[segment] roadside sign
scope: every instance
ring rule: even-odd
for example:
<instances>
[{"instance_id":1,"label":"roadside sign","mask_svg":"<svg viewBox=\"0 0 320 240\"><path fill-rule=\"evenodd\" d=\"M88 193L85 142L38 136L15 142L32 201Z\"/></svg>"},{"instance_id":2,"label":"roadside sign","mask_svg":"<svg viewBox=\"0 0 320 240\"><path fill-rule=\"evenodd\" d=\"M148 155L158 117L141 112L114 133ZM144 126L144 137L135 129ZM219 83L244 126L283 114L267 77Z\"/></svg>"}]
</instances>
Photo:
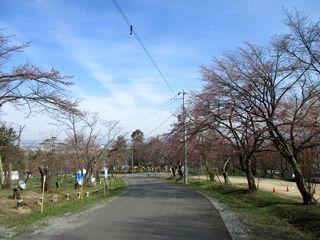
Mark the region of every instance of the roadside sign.
<instances>
[{"instance_id":1,"label":"roadside sign","mask_svg":"<svg viewBox=\"0 0 320 240\"><path fill-rule=\"evenodd\" d=\"M76 174L76 182L80 185L84 184L83 183L83 179L86 173L86 170L85 169L81 170L83 171L79 170L78 171Z\"/></svg>"},{"instance_id":2,"label":"roadside sign","mask_svg":"<svg viewBox=\"0 0 320 240\"><path fill-rule=\"evenodd\" d=\"M104 178L107 179L108 179L108 168L104 167Z\"/></svg>"}]
</instances>

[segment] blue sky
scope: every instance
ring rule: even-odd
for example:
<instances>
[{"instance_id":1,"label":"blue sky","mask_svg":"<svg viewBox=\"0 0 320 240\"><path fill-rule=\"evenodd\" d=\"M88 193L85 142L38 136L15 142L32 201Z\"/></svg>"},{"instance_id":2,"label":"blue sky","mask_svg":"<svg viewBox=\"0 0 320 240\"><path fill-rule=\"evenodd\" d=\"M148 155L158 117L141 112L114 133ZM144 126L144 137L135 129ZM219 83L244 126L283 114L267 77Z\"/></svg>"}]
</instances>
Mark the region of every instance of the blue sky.
<instances>
[{"instance_id":1,"label":"blue sky","mask_svg":"<svg viewBox=\"0 0 320 240\"><path fill-rule=\"evenodd\" d=\"M128 27L117 11L111 0L72 1L68 0L1 0L0 5L0 26L6 34L15 35L15 41L20 42L31 41L31 47L17 57L20 62L27 60L46 69L53 66L63 73L73 76L74 85L72 89L73 97L81 99L81 108L99 113L100 117L107 120L120 120L125 132L131 132L137 128L147 133L168 117L179 106L178 102L170 104L160 111L156 111L173 96L162 80L134 37L130 35ZM213 56L218 56L243 44L244 40L264 44L275 34L288 31L282 22L282 7L290 9L296 7L315 19L319 18L320 0L294 0L281 1L271 0L221 0L118 0L118 2L175 92L196 90L201 87L201 78L198 67L203 64L209 64ZM50 120L48 116L34 116L25 120L25 114L7 106L1 118L12 123L26 125L24 139L39 139L42 133L48 131ZM169 129L170 120L153 134L162 133Z\"/></svg>"}]
</instances>

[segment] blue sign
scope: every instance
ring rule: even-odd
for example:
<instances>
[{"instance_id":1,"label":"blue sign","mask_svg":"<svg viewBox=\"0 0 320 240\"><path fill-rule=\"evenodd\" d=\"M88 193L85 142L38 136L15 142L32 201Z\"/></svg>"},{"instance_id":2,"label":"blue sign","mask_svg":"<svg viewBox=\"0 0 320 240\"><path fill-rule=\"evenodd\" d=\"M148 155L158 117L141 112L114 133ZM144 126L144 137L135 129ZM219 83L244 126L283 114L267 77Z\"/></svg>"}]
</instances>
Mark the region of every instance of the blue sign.
<instances>
[{"instance_id":1,"label":"blue sign","mask_svg":"<svg viewBox=\"0 0 320 240\"><path fill-rule=\"evenodd\" d=\"M129 166L127 165L123 166L122 165L122 170L129 170Z\"/></svg>"},{"instance_id":2,"label":"blue sign","mask_svg":"<svg viewBox=\"0 0 320 240\"><path fill-rule=\"evenodd\" d=\"M81 171L80 169L76 174L76 182L80 185L84 184L83 183L83 180L86 173L86 170L84 169Z\"/></svg>"}]
</instances>

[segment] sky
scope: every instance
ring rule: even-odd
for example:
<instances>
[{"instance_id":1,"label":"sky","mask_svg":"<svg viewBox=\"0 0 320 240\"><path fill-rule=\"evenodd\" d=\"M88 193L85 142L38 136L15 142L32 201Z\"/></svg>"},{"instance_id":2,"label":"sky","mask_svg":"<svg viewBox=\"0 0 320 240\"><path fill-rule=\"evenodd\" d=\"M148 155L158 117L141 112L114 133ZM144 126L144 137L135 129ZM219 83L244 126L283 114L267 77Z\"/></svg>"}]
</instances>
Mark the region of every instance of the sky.
<instances>
[{"instance_id":1,"label":"sky","mask_svg":"<svg viewBox=\"0 0 320 240\"><path fill-rule=\"evenodd\" d=\"M180 107L181 101L175 94L183 90L188 92L200 90L202 84L200 70L200 66L209 64L213 57L219 57L227 51L236 49L246 41L265 45L276 34L286 33L287 29L283 22L283 8L291 10L295 7L303 11L313 19L319 19L320 0L226 0L222 1L214 0L116 0L174 92L172 92L166 85L134 36L129 34L129 28L111 0L50 0L0 0L0 27L3 33L13 36L12 40L16 43L31 42L31 46L15 57L14 65L28 61L49 70L52 66L66 75L72 75L74 84L71 89L70 94L73 98L80 99L80 108L86 111L97 112L103 120L119 120L125 132L130 133L136 129L140 129L148 136L164 133L170 129L170 125L175 121L174 117L168 118ZM27 113L7 105L1 109L0 119L15 125L25 125L23 140L39 140L45 134L62 131L51 125L53 121L48 115L36 115L26 118Z\"/></svg>"}]
</instances>

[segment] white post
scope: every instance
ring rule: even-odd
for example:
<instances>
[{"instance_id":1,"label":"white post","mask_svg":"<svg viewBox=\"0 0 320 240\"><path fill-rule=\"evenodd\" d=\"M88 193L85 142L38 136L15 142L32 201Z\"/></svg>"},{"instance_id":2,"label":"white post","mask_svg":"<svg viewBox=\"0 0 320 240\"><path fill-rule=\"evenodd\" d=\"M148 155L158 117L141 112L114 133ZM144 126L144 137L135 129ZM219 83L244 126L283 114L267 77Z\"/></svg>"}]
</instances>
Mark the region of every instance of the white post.
<instances>
[{"instance_id":1,"label":"white post","mask_svg":"<svg viewBox=\"0 0 320 240\"><path fill-rule=\"evenodd\" d=\"M42 194L41 209L41 215L43 213L44 203L44 195L45 189L46 175L44 175L43 178Z\"/></svg>"}]
</instances>

